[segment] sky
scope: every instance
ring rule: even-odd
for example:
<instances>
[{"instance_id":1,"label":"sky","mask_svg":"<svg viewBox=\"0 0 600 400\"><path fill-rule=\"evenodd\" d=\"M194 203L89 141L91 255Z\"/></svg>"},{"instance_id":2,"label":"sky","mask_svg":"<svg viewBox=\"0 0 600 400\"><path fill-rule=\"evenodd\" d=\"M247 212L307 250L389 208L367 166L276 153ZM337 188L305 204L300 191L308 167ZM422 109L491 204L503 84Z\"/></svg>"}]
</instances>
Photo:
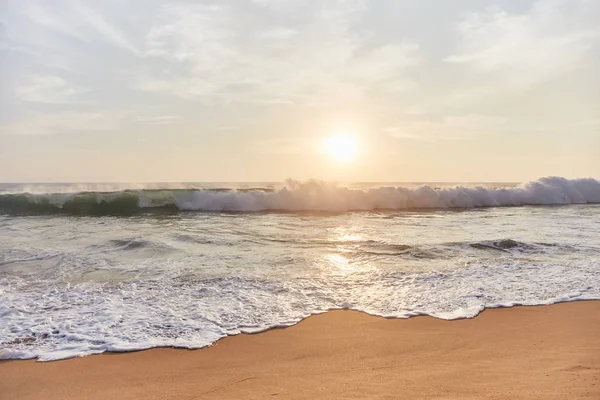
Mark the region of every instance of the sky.
<instances>
[{"instance_id":1,"label":"sky","mask_svg":"<svg viewBox=\"0 0 600 400\"><path fill-rule=\"evenodd\" d=\"M0 0L0 182L204 182L281 181L287 178L370 182L401 181L525 181L545 176L600 177L600 0L370 0L272 0L168 1ZM322 141L341 132L356 139L356 156L342 162L325 149Z\"/></svg>"}]
</instances>

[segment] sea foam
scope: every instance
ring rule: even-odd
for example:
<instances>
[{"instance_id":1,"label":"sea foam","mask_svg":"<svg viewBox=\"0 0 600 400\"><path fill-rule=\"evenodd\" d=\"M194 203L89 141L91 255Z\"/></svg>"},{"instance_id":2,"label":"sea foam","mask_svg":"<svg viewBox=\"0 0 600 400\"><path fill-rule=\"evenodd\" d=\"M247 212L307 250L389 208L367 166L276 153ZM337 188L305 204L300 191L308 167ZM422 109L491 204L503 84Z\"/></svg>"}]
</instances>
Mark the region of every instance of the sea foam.
<instances>
[{"instance_id":1,"label":"sea foam","mask_svg":"<svg viewBox=\"0 0 600 400\"><path fill-rule=\"evenodd\" d=\"M289 180L278 190L253 189L249 190L175 189L134 189L112 192L89 192L41 194L17 193L0 195L0 211L23 213L121 214L130 214L146 210L250 212L271 211L325 211L338 212L386 209L390 210L466 208L501 206L584 204L600 202L600 181L591 178L569 179L558 177L546 177L512 187L461 186L438 188L427 185L418 187L384 186L367 189L354 189L334 184L317 181L302 182Z\"/></svg>"}]
</instances>

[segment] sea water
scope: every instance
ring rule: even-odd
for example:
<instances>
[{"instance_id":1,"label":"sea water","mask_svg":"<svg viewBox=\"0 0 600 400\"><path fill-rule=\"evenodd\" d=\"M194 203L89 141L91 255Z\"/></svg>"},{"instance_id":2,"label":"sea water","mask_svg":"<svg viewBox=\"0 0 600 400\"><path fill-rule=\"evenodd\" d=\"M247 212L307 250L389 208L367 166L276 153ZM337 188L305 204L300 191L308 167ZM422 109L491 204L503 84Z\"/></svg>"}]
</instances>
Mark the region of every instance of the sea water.
<instances>
[{"instance_id":1,"label":"sea water","mask_svg":"<svg viewBox=\"0 0 600 400\"><path fill-rule=\"evenodd\" d=\"M553 177L522 184L330 184L316 181L306 182L235 184L0 184L0 358L32 358L52 360L112 351L127 351L162 346L202 348L225 336L291 325L310 315L333 309L351 309L391 318L427 315L448 320L473 317L486 308L547 304L564 301L600 299L600 182L593 179L571 180Z\"/></svg>"}]
</instances>

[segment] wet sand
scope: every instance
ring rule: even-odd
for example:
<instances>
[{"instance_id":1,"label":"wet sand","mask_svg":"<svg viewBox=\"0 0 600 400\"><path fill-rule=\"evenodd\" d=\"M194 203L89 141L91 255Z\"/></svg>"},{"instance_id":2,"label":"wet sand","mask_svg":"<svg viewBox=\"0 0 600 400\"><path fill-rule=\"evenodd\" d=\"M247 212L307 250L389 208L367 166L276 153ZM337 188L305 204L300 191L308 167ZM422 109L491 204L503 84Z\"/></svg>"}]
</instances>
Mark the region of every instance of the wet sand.
<instances>
[{"instance_id":1,"label":"wet sand","mask_svg":"<svg viewBox=\"0 0 600 400\"><path fill-rule=\"evenodd\" d=\"M444 321L428 317L417 317L406 320L384 319L353 311L334 311L311 317L292 327L251 335L240 335L223 339L211 347L199 350L155 349L132 353L107 354L47 363L13 360L0 362L0 400L35 399L272 399L517 399L600 399L600 300L542 306L488 310L471 320Z\"/></svg>"}]
</instances>

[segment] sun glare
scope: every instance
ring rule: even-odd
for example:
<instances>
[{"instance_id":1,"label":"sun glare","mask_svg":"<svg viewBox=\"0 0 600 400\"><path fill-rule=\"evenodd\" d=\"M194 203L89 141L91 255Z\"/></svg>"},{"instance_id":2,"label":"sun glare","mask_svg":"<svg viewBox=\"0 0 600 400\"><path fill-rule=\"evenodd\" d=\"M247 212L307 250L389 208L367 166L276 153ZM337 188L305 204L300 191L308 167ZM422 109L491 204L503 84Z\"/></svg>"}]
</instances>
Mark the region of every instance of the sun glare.
<instances>
[{"instance_id":1,"label":"sun glare","mask_svg":"<svg viewBox=\"0 0 600 400\"><path fill-rule=\"evenodd\" d=\"M352 160L356 157L358 147L357 138L346 132L338 132L325 140L325 150L334 160L341 162L348 162Z\"/></svg>"}]
</instances>

